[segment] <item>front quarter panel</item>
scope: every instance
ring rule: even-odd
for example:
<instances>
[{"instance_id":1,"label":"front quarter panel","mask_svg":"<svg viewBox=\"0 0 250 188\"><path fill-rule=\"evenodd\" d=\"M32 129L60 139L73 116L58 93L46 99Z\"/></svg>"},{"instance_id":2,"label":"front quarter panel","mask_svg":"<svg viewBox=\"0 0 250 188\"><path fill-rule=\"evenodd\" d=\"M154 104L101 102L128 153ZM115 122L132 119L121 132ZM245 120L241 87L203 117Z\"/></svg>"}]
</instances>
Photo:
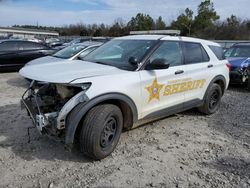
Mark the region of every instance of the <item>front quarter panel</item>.
<instances>
[{"instance_id":1,"label":"front quarter panel","mask_svg":"<svg viewBox=\"0 0 250 188\"><path fill-rule=\"evenodd\" d=\"M78 79L73 82L70 84L90 83L92 84L90 88L86 91L86 94L89 99L90 100L102 95L113 93L117 93L129 97L134 103L137 109L138 115L139 117L140 115L141 109L140 98L141 94L140 87L140 77L138 72L130 71L118 71L119 73L117 74L102 76L86 78L82 79Z\"/></svg>"}]
</instances>

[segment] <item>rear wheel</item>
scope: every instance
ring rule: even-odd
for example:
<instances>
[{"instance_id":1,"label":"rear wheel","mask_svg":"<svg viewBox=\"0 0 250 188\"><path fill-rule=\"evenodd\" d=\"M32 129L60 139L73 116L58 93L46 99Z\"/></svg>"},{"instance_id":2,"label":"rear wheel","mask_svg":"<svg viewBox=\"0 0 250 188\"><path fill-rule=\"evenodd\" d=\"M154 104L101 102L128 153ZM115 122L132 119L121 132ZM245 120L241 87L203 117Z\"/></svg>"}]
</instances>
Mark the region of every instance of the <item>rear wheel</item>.
<instances>
[{"instance_id":1,"label":"rear wheel","mask_svg":"<svg viewBox=\"0 0 250 188\"><path fill-rule=\"evenodd\" d=\"M218 109L220 105L222 94L222 90L220 86L218 84L214 83L209 89L205 97L205 99L204 104L200 107L198 109L199 111L208 115L211 114L215 113Z\"/></svg>"},{"instance_id":2,"label":"rear wheel","mask_svg":"<svg viewBox=\"0 0 250 188\"><path fill-rule=\"evenodd\" d=\"M117 106L110 104L104 104L95 107L90 110L87 114L83 122L82 128L80 136L80 147L82 152L89 157L98 160L102 159L106 157L112 153L118 143L123 126L123 118L121 110Z\"/></svg>"}]
</instances>

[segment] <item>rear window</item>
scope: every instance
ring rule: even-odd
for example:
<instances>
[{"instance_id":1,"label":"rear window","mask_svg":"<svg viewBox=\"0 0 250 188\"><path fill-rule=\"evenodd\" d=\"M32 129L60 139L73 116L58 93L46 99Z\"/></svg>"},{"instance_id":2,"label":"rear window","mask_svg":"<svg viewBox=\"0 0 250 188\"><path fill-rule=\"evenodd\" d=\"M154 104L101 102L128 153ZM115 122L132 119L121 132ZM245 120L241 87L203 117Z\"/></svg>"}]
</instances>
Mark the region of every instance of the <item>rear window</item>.
<instances>
[{"instance_id":1,"label":"rear window","mask_svg":"<svg viewBox=\"0 0 250 188\"><path fill-rule=\"evenodd\" d=\"M209 58L206 52L200 43L198 43L184 42L185 59L185 63L188 64L193 64L197 63L208 62L209 60Z\"/></svg>"},{"instance_id":2,"label":"rear window","mask_svg":"<svg viewBox=\"0 0 250 188\"><path fill-rule=\"evenodd\" d=\"M209 47L219 60L224 60L225 58L224 51L223 53L223 48L218 46L214 46L210 45Z\"/></svg>"}]
</instances>

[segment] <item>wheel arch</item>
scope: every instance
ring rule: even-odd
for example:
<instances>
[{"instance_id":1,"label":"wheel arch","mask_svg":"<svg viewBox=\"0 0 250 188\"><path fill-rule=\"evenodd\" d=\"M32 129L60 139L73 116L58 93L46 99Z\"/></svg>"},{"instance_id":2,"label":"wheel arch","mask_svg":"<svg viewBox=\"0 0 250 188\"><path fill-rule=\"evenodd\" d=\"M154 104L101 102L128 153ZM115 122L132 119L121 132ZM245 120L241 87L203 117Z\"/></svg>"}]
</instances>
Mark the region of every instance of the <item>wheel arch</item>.
<instances>
[{"instance_id":1,"label":"wheel arch","mask_svg":"<svg viewBox=\"0 0 250 188\"><path fill-rule=\"evenodd\" d=\"M134 122L138 120L138 112L135 104L131 98L126 95L119 93L110 93L106 94L103 94L83 103L78 104L68 115L67 117L67 121L65 133L65 141L66 147L70 149L73 145L75 137L75 135L80 127L80 123L81 121L90 109L100 104L104 104L104 103L117 105L121 110L124 117L124 122L123 120L124 125L123 127L124 129L128 129L132 128Z\"/></svg>"},{"instance_id":2,"label":"wheel arch","mask_svg":"<svg viewBox=\"0 0 250 188\"><path fill-rule=\"evenodd\" d=\"M212 84L216 83L217 84L221 87L222 91L222 95L225 93L226 87L227 86L226 79L223 75L217 75L217 76L213 78L208 86L203 99L204 100L209 90L209 89L212 85Z\"/></svg>"}]
</instances>

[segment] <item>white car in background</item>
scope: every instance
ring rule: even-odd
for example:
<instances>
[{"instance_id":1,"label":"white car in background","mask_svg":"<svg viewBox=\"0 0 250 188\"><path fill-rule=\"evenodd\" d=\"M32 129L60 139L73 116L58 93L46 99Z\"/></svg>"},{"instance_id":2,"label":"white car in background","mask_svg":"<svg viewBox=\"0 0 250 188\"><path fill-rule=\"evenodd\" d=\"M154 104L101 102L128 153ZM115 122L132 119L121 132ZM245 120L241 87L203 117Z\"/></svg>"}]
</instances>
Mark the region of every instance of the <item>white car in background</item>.
<instances>
[{"instance_id":1,"label":"white car in background","mask_svg":"<svg viewBox=\"0 0 250 188\"><path fill-rule=\"evenodd\" d=\"M35 65L47 63L52 63L61 61L66 60L80 60L86 56L88 54L103 44L102 42L98 42L86 41L86 42L75 44L67 47L61 50L60 50L51 56L47 56L33 60L26 64L26 66L29 65Z\"/></svg>"}]
</instances>

